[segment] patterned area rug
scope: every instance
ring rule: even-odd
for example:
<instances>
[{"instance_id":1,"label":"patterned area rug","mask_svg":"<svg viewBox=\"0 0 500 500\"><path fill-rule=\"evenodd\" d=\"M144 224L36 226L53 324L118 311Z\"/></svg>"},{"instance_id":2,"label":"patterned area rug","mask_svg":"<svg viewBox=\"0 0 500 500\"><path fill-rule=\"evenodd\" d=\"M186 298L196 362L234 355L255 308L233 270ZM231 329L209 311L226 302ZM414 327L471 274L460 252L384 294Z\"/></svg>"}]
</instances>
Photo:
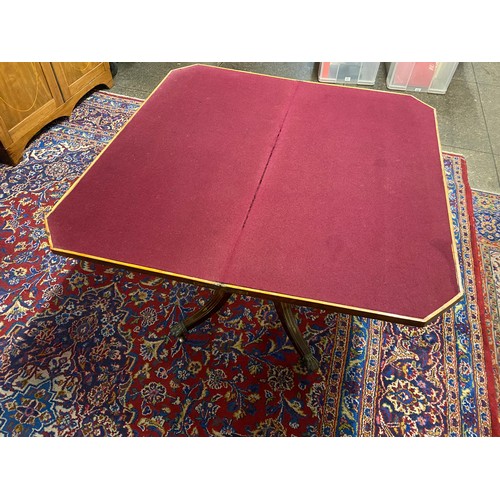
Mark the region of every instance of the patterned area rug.
<instances>
[{"instance_id":1,"label":"patterned area rug","mask_svg":"<svg viewBox=\"0 0 500 500\"><path fill-rule=\"evenodd\" d=\"M479 261L481 265L481 275L483 276L484 314L488 342L492 358L492 363L497 402L500 402L500 374L499 370L500 352L500 195L473 190L472 195L477 238L477 244L481 257Z\"/></svg>"},{"instance_id":2,"label":"patterned area rug","mask_svg":"<svg viewBox=\"0 0 500 500\"><path fill-rule=\"evenodd\" d=\"M87 263L54 255L49 251L43 221L47 212L133 113L141 101L96 91L79 104L70 118L52 123L28 148L21 164L15 167L0 166L0 435L13 436L488 436L498 433L495 402L490 401L487 372L491 370L490 358L483 345L482 289L480 284L464 159L455 155L444 155L454 225L466 296L451 310L425 328L415 328L297 306L299 324L321 365L318 373L306 375L269 302L235 294L214 318L194 330L183 345L169 336L170 325L205 302L211 293L208 289L94 263ZM486 290L492 286L489 280L498 274L484 274Z\"/></svg>"}]
</instances>

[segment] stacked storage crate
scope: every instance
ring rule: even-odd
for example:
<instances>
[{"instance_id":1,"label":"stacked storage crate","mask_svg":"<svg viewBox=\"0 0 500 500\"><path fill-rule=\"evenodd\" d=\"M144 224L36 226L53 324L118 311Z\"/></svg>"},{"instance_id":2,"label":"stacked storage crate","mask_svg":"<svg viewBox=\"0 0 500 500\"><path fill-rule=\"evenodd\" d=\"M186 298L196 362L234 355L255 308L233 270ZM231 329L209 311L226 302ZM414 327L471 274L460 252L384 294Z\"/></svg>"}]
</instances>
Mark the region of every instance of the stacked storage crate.
<instances>
[{"instance_id":1,"label":"stacked storage crate","mask_svg":"<svg viewBox=\"0 0 500 500\"><path fill-rule=\"evenodd\" d=\"M457 67L459 63L447 62L393 62L391 63L386 63L387 73L387 87L392 90L402 90L406 91L445 94Z\"/></svg>"},{"instance_id":2,"label":"stacked storage crate","mask_svg":"<svg viewBox=\"0 0 500 500\"><path fill-rule=\"evenodd\" d=\"M374 85L380 62L321 62L320 66L318 78L320 82L335 83L359 84L364 85Z\"/></svg>"},{"instance_id":3,"label":"stacked storage crate","mask_svg":"<svg viewBox=\"0 0 500 500\"><path fill-rule=\"evenodd\" d=\"M393 90L445 94L457 67L459 63L455 62L392 62L386 63L387 73L387 88ZM322 62L319 67L318 80L322 82L352 85L356 84L365 85L374 85L380 63L372 62Z\"/></svg>"}]
</instances>

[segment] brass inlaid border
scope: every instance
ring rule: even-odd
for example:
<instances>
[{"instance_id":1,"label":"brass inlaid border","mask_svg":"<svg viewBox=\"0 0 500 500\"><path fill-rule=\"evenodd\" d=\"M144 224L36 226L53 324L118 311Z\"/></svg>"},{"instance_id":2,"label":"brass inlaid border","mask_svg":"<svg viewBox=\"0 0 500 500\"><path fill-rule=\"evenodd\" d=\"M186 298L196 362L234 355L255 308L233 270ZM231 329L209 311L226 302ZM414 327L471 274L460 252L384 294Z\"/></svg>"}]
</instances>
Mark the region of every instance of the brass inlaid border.
<instances>
[{"instance_id":1,"label":"brass inlaid border","mask_svg":"<svg viewBox=\"0 0 500 500\"><path fill-rule=\"evenodd\" d=\"M281 299L302 305L332 309L340 312L385 320L398 323L404 323L417 326L424 326L458 301L464 294L462 285L450 206L449 201L447 184L438 129L436 109L414 96L398 92L364 88L320 82L311 82L285 77L257 73L229 68L216 67L204 64L195 64L171 70L161 81L131 116L127 122L106 145L84 172L56 203L50 212L45 218L45 225L51 250L62 255L80 257L138 270L198 284L202 286L221 287L234 292L243 292L250 295ZM334 86L355 89L359 91L379 92L413 98L433 110L440 163L448 214L453 256L459 292L442 306L423 318L402 315L313 299L225 283L218 282L143 266L54 247L51 237L48 219L57 208L95 164L100 157L120 134L155 92L174 71L181 71L194 66L200 66L235 72L254 74L259 76L327 86Z\"/></svg>"}]
</instances>

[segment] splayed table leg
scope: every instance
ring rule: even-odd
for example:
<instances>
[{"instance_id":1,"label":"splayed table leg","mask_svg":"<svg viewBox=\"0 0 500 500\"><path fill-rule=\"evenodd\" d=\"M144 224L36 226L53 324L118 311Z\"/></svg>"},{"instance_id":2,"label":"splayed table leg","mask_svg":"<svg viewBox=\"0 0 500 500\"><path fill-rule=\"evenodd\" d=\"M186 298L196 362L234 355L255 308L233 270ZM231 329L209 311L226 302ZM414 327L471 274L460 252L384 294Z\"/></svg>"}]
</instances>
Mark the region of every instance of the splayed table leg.
<instances>
[{"instance_id":1,"label":"splayed table leg","mask_svg":"<svg viewBox=\"0 0 500 500\"><path fill-rule=\"evenodd\" d=\"M319 367L319 363L313 355L310 348L299 329L296 319L292 311L291 305L288 303L277 301L273 301L280 320L284 329L295 348L301 357L308 371L313 372L317 371Z\"/></svg>"},{"instance_id":2,"label":"splayed table leg","mask_svg":"<svg viewBox=\"0 0 500 500\"><path fill-rule=\"evenodd\" d=\"M200 309L192 314L182 321L173 325L170 332L182 342L185 340L185 336L189 330L195 327L203 322L220 309L227 301L231 295L231 293L226 291L222 288L215 290L209 301Z\"/></svg>"}]
</instances>

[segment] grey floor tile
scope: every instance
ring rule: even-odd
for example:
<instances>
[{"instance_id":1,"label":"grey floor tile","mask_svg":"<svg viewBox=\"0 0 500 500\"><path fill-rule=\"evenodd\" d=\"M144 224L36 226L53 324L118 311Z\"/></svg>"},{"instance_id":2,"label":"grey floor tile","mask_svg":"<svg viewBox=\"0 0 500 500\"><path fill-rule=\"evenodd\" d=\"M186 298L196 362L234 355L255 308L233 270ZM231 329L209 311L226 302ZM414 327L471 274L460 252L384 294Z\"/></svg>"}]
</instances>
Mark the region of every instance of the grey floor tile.
<instances>
[{"instance_id":1,"label":"grey floor tile","mask_svg":"<svg viewBox=\"0 0 500 500\"><path fill-rule=\"evenodd\" d=\"M497 172L497 176L499 180L499 184L500 182L500 155L494 155L494 159ZM500 189L492 192L494 192L500 194Z\"/></svg>"},{"instance_id":2,"label":"grey floor tile","mask_svg":"<svg viewBox=\"0 0 500 500\"><path fill-rule=\"evenodd\" d=\"M493 153L500 156L500 86L478 83L480 97L483 108Z\"/></svg>"},{"instance_id":3,"label":"grey floor tile","mask_svg":"<svg viewBox=\"0 0 500 500\"><path fill-rule=\"evenodd\" d=\"M410 92L409 93L435 108L437 112L439 131L442 144L448 144L454 147L491 153L490 141L477 84L469 80L452 79L446 94L433 94L422 92L418 93Z\"/></svg>"},{"instance_id":4,"label":"grey floor tile","mask_svg":"<svg viewBox=\"0 0 500 500\"><path fill-rule=\"evenodd\" d=\"M110 92L121 95L130 97L134 97L142 99L146 99L150 94L150 93L132 88L123 87L123 86L116 85L109 89L109 93Z\"/></svg>"},{"instance_id":5,"label":"grey floor tile","mask_svg":"<svg viewBox=\"0 0 500 500\"><path fill-rule=\"evenodd\" d=\"M317 81L319 63L313 62L225 62L221 64L221 67L257 73L309 81Z\"/></svg>"},{"instance_id":6,"label":"grey floor tile","mask_svg":"<svg viewBox=\"0 0 500 500\"><path fill-rule=\"evenodd\" d=\"M474 73L473 63L469 62L460 62L452 78L452 79L472 81L472 82L476 81L475 72Z\"/></svg>"},{"instance_id":7,"label":"grey floor tile","mask_svg":"<svg viewBox=\"0 0 500 500\"><path fill-rule=\"evenodd\" d=\"M498 193L500 194L500 183L495 164L495 160L492 154L459 148L443 144L441 149L445 152L462 154L466 160L469 183L472 188L482 190Z\"/></svg>"},{"instance_id":8,"label":"grey floor tile","mask_svg":"<svg viewBox=\"0 0 500 500\"><path fill-rule=\"evenodd\" d=\"M233 62L226 62L221 64L221 67L277 76L288 78L292 78L300 80L318 82L319 62ZM375 85L356 85L349 83L344 84L350 86L359 86L359 88L372 88L386 90L385 82L386 80L386 72L383 63L381 63L376 77ZM342 85L342 81L338 83L332 83L332 85Z\"/></svg>"},{"instance_id":9,"label":"grey floor tile","mask_svg":"<svg viewBox=\"0 0 500 500\"><path fill-rule=\"evenodd\" d=\"M387 73L385 65L385 63L381 62L378 70L376 79L375 84L373 88L381 90L388 90L386 85Z\"/></svg>"},{"instance_id":10,"label":"grey floor tile","mask_svg":"<svg viewBox=\"0 0 500 500\"><path fill-rule=\"evenodd\" d=\"M361 85L358 87L363 88L371 88L377 90L381 90L386 91L388 90L386 85L387 71L386 73L385 62L380 62L379 67L375 81L375 84L372 86L363 86Z\"/></svg>"},{"instance_id":11,"label":"grey floor tile","mask_svg":"<svg viewBox=\"0 0 500 500\"><path fill-rule=\"evenodd\" d=\"M484 83L492 85L500 86L500 63L496 62L473 62L472 65L474 69L476 80L479 83Z\"/></svg>"},{"instance_id":12,"label":"grey floor tile","mask_svg":"<svg viewBox=\"0 0 500 500\"><path fill-rule=\"evenodd\" d=\"M151 93L163 79L171 70L196 63L189 62L117 62L118 71L114 79L115 85L122 88L133 89L144 92ZM208 62L202 64L213 65L217 65L220 63Z\"/></svg>"}]
</instances>

